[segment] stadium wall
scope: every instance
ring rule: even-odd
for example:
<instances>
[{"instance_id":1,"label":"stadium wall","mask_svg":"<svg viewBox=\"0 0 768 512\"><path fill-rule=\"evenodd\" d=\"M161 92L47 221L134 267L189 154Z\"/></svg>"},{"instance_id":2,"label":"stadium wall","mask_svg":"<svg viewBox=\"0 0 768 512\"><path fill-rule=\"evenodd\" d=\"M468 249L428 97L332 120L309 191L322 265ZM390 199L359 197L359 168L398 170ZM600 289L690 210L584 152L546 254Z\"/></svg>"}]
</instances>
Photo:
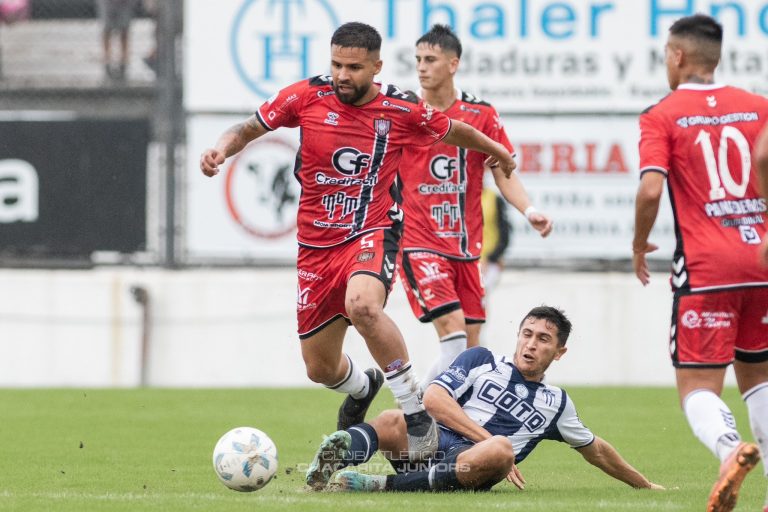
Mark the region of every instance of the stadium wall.
<instances>
[{"instance_id":1,"label":"stadium wall","mask_svg":"<svg viewBox=\"0 0 768 512\"><path fill-rule=\"evenodd\" d=\"M142 384L142 338L147 333L149 342L145 375L147 385L165 387L312 386L306 377L295 332L295 270L284 268L265 269L172 271L149 269L103 267L86 271L36 270L0 270L0 387L134 387ZM553 366L547 378L551 383L589 385L674 385L673 372L666 352L671 300L666 273L654 274L650 285L644 289L629 273L530 271L505 271L498 287L490 294L489 319L483 343L494 351L511 353L519 320L531 307L545 303L563 308L575 323L567 355ZM400 284L396 284L387 309L404 333L416 369L426 369L438 352L432 326L419 324L412 315ZM345 348L361 365L373 364L361 338L350 329ZM134 299L137 288L148 291L149 329L144 333L142 306Z\"/></svg>"}]
</instances>

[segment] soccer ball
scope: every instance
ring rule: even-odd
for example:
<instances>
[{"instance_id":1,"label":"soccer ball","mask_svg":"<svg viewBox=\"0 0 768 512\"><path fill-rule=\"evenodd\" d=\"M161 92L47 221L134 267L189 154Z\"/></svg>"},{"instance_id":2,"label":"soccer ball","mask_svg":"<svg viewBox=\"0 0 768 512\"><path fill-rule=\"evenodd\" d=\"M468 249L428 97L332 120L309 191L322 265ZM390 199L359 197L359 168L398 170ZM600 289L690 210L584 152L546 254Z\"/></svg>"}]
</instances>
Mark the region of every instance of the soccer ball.
<instances>
[{"instance_id":1,"label":"soccer ball","mask_svg":"<svg viewBox=\"0 0 768 512\"><path fill-rule=\"evenodd\" d=\"M213 466L218 477L223 484L233 490L244 492L249 492L258 490L265 486L273 477L276 473L278 465L277 449L273 441L263 432L257 429L249 427L238 427L224 434L217 443L213 452Z\"/></svg>"}]
</instances>

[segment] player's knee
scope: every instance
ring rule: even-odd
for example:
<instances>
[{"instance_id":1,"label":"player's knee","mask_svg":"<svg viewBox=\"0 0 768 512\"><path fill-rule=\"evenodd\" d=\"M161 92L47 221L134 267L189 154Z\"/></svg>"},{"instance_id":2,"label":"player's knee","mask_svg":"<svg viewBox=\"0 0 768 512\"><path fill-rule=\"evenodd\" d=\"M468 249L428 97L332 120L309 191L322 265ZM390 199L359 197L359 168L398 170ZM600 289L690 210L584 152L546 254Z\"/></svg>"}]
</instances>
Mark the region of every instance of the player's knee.
<instances>
[{"instance_id":1,"label":"player's knee","mask_svg":"<svg viewBox=\"0 0 768 512\"><path fill-rule=\"evenodd\" d=\"M383 309L381 304L378 304L375 298L360 294L346 298L345 303L346 310L352 322L357 326L373 323L381 313Z\"/></svg>"},{"instance_id":2,"label":"player's knee","mask_svg":"<svg viewBox=\"0 0 768 512\"><path fill-rule=\"evenodd\" d=\"M385 430L392 431L397 429L402 423L404 426L403 412L399 410L384 410L376 419L376 428L381 428Z\"/></svg>"},{"instance_id":3,"label":"player's knee","mask_svg":"<svg viewBox=\"0 0 768 512\"><path fill-rule=\"evenodd\" d=\"M329 386L335 384L335 368L321 362L306 362L306 373L308 378L313 382Z\"/></svg>"},{"instance_id":4,"label":"player's knee","mask_svg":"<svg viewBox=\"0 0 768 512\"><path fill-rule=\"evenodd\" d=\"M514 463L515 459L514 450L512 444L506 436L493 436L489 442L489 449L494 466L504 471L509 471Z\"/></svg>"}]
</instances>

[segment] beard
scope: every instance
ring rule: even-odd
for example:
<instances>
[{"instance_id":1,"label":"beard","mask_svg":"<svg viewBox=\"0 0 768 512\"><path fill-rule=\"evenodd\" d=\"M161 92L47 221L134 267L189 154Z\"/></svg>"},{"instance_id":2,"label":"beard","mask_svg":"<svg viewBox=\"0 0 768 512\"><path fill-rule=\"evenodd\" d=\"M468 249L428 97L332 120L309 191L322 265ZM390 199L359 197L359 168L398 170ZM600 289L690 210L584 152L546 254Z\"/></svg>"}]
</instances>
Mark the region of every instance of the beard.
<instances>
[{"instance_id":1,"label":"beard","mask_svg":"<svg viewBox=\"0 0 768 512\"><path fill-rule=\"evenodd\" d=\"M354 104L364 97L369 90L371 84L359 87L354 86L354 85L346 83L342 85L352 87L352 91L347 93L340 92L338 85L335 81L333 84L333 89L336 96L343 104Z\"/></svg>"}]
</instances>

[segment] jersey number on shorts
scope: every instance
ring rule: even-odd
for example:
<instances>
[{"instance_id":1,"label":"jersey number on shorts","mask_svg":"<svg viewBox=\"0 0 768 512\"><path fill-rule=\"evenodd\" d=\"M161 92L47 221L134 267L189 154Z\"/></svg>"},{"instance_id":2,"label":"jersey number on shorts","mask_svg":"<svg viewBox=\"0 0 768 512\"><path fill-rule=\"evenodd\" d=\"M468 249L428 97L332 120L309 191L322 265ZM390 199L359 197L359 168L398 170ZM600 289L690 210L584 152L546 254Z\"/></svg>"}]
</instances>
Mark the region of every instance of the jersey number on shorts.
<instances>
[{"instance_id":1,"label":"jersey number on shorts","mask_svg":"<svg viewBox=\"0 0 768 512\"><path fill-rule=\"evenodd\" d=\"M368 234L370 235L366 235L361 238L361 248L364 249L373 249L374 247L374 242L371 238L375 235L371 234Z\"/></svg>"},{"instance_id":2,"label":"jersey number on shorts","mask_svg":"<svg viewBox=\"0 0 768 512\"><path fill-rule=\"evenodd\" d=\"M724 199L727 192L736 197L744 197L749 181L751 165L751 158L749 144L743 133L733 126L724 126L721 133L716 161L715 153L711 139L711 134L701 129L694 143L701 147L710 183L710 200L714 201ZM731 174L728 163L729 140L734 143L739 152L741 167L741 178L740 183L736 183Z\"/></svg>"}]
</instances>

